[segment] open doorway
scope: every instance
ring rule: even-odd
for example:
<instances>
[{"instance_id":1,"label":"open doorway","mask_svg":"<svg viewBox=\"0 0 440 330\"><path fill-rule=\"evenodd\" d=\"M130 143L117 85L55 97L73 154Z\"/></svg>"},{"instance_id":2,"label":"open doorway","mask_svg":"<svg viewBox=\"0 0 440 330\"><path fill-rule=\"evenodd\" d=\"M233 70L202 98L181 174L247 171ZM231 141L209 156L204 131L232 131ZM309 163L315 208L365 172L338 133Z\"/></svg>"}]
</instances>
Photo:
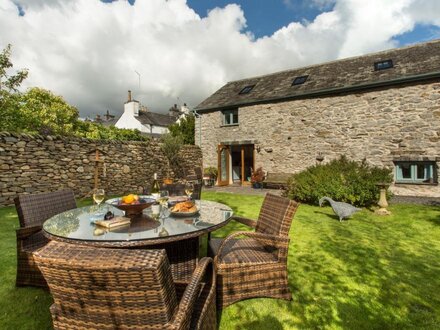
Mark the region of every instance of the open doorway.
<instances>
[{"instance_id":1,"label":"open doorway","mask_svg":"<svg viewBox=\"0 0 440 330\"><path fill-rule=\"evenodd\" d=\"M228 178L223 178L222 184L238 184L245 185L250 184L250 180L251 174L254 168L254 144L242 144L244 145L237 144L239 145L220 146L219 149L220 152L219 157L219 173L227 173ZM228 154L229 162L225 158L222 153L225 148L227 148Z\"/></svg>"}]
</instances>

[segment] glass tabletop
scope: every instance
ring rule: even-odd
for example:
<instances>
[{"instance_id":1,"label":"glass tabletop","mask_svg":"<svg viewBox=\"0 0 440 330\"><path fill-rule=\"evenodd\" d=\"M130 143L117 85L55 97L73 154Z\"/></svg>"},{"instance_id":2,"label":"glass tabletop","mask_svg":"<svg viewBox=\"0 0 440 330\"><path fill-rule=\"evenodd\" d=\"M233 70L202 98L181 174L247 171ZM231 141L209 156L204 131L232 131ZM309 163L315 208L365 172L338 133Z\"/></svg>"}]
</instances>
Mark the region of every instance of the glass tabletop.
<instances>
[{"instance_id":1,"label":"glass tabletop","mask_svg":"<svg viewBox=\"0 0 440 330\"><path fill-rule=\"evenodd\" d=\"M104 215L108 210L114 213L115 216L123 216L124 212L111 205L102 205L98 212L95 206L88 206L70 210L54 216L44 222L43 228L48 234L66 239L86 241L103 242L116 242L125 241L148 240L176 237L176 241L182 235L202 233L211 231L227 223L233 214L231 208L226 205L211 201L197 200L195 202L199 212L191 216L174 216L169 212L165 212L165 217L155 221L152 217L151 207L144 210L141 217L137 217L132 219L129 225L109 229L96 225L94 221L103 219Z\"/></svg>"}]
</instances>

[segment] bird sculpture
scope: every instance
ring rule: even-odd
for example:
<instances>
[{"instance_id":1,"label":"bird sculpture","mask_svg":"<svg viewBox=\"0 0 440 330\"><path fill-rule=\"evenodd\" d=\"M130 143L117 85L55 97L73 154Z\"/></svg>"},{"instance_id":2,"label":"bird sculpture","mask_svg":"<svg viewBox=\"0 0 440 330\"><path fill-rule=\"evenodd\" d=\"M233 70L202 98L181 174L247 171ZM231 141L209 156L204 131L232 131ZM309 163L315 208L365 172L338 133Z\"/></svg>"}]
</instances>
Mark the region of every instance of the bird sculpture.
<instances>
[{"instance_id":1,"label":"bird sculpture","mask_svg":"<svg viewBox=\"0 0 440 330\"><path fill-rule=\"evenodd\" d=\"M335 201L328 197L322 197L319 201L320 208L325 200L329 202L334 212L339 218L340 222L341 221L345 218L349 217L356 212L361 210L362 209L358 208L355 207L350 204L343 202L339 202Z\"/></svg>"}]
</instances>

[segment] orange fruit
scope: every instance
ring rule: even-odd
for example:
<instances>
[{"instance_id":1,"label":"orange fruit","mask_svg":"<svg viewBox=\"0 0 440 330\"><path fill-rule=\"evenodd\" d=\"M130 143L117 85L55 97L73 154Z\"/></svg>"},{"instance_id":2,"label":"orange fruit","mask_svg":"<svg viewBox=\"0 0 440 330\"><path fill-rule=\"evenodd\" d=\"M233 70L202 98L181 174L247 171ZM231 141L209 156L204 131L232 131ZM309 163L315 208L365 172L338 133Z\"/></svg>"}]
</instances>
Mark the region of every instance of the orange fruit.
<instances>
[{"instance_id":1,"label":"orange fruit","mask_svg":"<svg viewBox=\"0 0 440 330\"><path fill-rule=\"evenodd\" d=\"M133 194L128 194L130 195L124 196L122 198L122 202L128 204L132 204L135 200L135 199Z\"/></svg>"}]
</instances>

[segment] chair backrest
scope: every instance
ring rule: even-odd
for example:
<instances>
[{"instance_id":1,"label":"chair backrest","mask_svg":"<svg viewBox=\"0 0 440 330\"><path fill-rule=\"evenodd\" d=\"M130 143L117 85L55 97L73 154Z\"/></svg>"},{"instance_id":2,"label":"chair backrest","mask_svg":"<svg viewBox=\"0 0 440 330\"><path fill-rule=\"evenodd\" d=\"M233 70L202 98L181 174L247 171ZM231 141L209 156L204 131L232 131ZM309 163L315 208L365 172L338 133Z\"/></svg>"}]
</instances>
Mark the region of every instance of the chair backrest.
<instances>
[{"instance_id":1,"label":"chair backrest","mask_svg":"<svg viewBox=\"0 0 440 330\"><path fill-rule=\"evenodd\" d=\"M288 236L293 217L299 204L296 202L287 198L268 193L267 193L261 208L256 227L256 232L259 232L274 235Z\"/></svg>"},{"instance_id":2,"label":"chair backrest","mask_svg":"<svg viewBox=\"0 0 440 330\"><path fill-rule=\"evenodd\" d=\"M202 180L203 178L203 171L201 167L195 167L194 170L196 176L198 180Z\"/></svg>"},{"instance_id":3,"label":"chair backrest","mask_svg":"<svg viewBox=\"0 0 440 330\"><path fill-rule=\"evenodd\" d=\"M48 284L57 310L62 312L68 312L70 316L83 320L93 318L103 320L108 319L108 323L116 325L148 326L160 328L172 319L177 306L177 297L169 263L165 250L143 249L128 250L124 249L110 249L89 247L52 241L33 255Z\"/></svg>"},{"instance_id":4,"label":"chair backrest","mask_svg":"<svg viewBox=\"0 0 440 330\"><path fill-rule=\"evenodd\" d=\"M161 189L168 190L170 196L185 196L185 184L179 183L174 183L172 184L163 184L161 185ZM194 188L192 196L193 199L201 199L201 188L202 188L201 184L196 183L198 184L194 184Z\"/></svg>"},{"instance_id":5,"label":"chair backrest","mask_svg":"<svg viewBox=\"0 0 440 330\"><path fill-rule=\"evenodd\" d=\"M45 220L57 214L77 207L73 191L67 188L66 190L62 190L51 192L35 194L19 194L14 200L21 228L22 227L41 226Z\"/></svg>"}]
</instances>

